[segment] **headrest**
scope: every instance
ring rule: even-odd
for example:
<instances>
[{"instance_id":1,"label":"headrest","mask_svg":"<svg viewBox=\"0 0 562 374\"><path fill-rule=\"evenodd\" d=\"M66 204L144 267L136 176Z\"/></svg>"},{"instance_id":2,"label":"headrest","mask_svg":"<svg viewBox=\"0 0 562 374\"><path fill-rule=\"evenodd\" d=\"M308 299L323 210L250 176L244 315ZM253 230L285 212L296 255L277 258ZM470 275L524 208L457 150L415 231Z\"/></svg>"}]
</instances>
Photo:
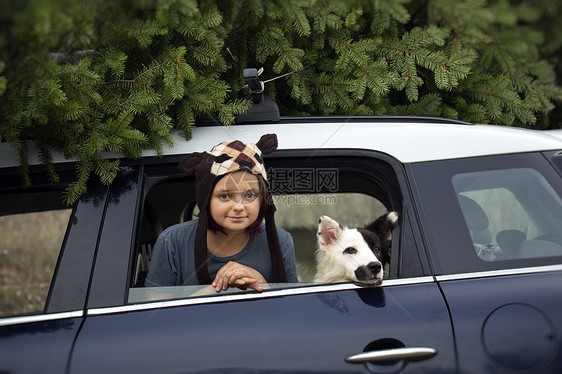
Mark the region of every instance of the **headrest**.
<instances>
[{"instance_id":1,"label":"headrest","mask_svg":"<svg viewBox=\"0 0 562 374\"><path fill-rule=\"evenodd\" d=\"M458 199L466 221L469 229L472 230L482 230L488 228L489 224L489 221L487 216L483 209L473 200L467 197L462 195L458 195Z\"/></svg>"}]
</instances>

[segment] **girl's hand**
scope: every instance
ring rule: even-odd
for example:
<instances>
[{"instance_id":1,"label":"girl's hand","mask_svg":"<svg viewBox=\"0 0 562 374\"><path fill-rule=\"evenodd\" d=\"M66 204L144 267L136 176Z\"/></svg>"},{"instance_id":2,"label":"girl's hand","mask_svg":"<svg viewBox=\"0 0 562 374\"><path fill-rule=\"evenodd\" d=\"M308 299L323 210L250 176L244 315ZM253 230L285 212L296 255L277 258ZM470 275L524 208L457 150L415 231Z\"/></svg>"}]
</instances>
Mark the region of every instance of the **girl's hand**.
<instances>
[{"instance_id":1,"label":"girl's hand","mask_svg":"<svg viewBox=\"0 0 562 374\"><path fill-rule=\"evenodd\" d=\"M264 277L257 271L251 268L236 262L230 261L220 269L211 285L215 288L216 292L225 291L231 286L239 287L244 289L248 287L262 293L263 289L260 283L267 283Z\"/></svg>"}]
</instances>

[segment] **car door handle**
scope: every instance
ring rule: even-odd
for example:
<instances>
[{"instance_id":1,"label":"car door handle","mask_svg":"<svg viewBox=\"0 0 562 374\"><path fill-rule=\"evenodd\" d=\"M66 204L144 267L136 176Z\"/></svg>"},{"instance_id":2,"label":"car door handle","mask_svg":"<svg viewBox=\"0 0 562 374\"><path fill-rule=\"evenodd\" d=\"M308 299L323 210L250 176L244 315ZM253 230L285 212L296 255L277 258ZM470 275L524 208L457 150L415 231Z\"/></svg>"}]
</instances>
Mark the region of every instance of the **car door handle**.
<instances>
[{"instance_id":1,"label":"car door handle","mask_svg":"<svg viewBox=\"0 0 562 374\"><path fill-rule=\"evenodd\" d=\"M349 363L355 363L378 362L392 360L397 360L418 361L427 359L433 357L437 353L436 349L423 347L411 347L409 348L405 347L403 348L397 348L374 351L363 352L359 354L353 355L345 358L345 361Z\"/></svg>"}]
</instances>

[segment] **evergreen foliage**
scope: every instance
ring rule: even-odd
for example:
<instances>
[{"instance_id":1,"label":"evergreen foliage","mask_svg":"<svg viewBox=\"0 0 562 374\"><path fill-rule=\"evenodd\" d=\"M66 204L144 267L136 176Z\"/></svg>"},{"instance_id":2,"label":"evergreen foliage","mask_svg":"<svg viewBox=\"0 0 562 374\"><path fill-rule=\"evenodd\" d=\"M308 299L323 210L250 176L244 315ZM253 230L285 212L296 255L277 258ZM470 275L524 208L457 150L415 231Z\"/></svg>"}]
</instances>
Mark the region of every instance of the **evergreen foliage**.
<instances>
[{"instance_id":1,"label":"evergreen foliage","mask_svg":"<svg viewBox=\"0 0 562 374\"><path fill-rule=\"evenodd\" d=\"M200 1L190 0L27 0L24 6L14 0L2 0L4 12L0 17L0 141L8 141L20 153L23 183L28 186L27 155L30 142L37 146L53 182L58 178L50 162L49 148L62 152L67 158L76 159L77 181L68 189L67 202L74 202L84 190L91 174L110 184L119 169L119 162L107 156L113 151L135 159L143 149L154 149L158 154L173 141L169 131L180 129L188 140L197 119L215 118L227 126L250 106L242 98L248 93L241 78L244 67L264 67L262 81L285 75L266 84L266 93L276 99L283 115L318 114L381 115L407 114L439 116L481 123L540 128L562 128L561 111L554 106L562 101L562 89L556 79L562 74L562 32L559 20L562 8L556 0L245 0Z\"/></svg>"}]
</instances>

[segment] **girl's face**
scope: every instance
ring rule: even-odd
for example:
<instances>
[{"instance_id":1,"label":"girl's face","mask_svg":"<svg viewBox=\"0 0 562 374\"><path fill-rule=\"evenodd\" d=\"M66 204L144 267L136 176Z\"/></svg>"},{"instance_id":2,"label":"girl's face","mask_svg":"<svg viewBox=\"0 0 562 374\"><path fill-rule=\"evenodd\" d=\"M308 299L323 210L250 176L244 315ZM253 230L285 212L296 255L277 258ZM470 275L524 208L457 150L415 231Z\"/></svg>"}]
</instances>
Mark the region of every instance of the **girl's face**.
<instances>
[{"instance_id":1,"label":"girl's face","mask_svg":"<svg viewBox=\"0 0 562 374\"><path fill-rule=\"evenodd\" d=\"M229 234L242 232L256 220L259 214L261 202L260 192L260 184L257 176L244 171L240 171L226 175L218 181L214 188L210 201L210 210L211 216L216 223L221 226L226 234Z\"/></svg>"}]
</instances>

